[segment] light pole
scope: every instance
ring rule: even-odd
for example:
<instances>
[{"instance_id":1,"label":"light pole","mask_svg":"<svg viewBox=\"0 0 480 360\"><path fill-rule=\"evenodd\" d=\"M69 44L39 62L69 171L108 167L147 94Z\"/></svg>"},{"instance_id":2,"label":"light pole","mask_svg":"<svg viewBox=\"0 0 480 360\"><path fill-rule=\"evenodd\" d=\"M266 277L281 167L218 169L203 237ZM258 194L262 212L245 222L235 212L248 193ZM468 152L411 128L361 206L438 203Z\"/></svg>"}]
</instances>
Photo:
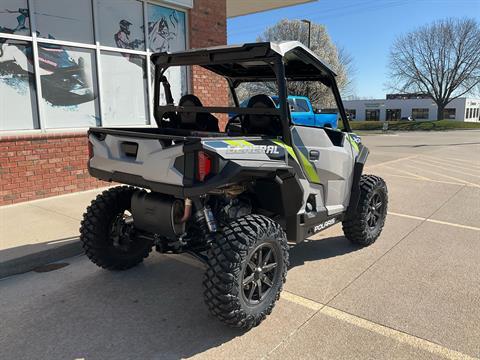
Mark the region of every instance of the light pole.
<instances>
[{"instance_id":1,"label":"light pole","mask_svg":"<svg viewBox=\"0 0 480 360\"><path fill-rule=\"evenodd\" d=\"M308 42L308 47L310 50L311 42L311 21L306 19L305 19L300 20L304 23L308 24L308 37L307 44Z\"/></svg>"}]
</instances>

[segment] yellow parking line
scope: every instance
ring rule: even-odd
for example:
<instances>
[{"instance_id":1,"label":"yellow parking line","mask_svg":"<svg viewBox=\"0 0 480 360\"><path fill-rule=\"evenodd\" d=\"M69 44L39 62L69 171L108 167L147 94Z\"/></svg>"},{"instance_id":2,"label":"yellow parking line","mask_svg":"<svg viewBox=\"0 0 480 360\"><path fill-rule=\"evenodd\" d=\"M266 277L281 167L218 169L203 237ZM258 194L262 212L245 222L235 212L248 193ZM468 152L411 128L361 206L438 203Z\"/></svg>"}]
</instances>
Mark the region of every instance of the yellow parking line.
<instances>
[{"instance_id":1,"label":"yellow parking line","mask_svg":"<svg viewBox=\"0 0 480 360\"><path fill-rule=\"evenodd\" d=\"M442 160L445 159L445 160L449 160L455 162L467 162L468 164L472 164L472 160L460 159L456 158L444 157L442 155ZM474 164L475 166L479 166L480 168L480 161L477 161L478 164Z\"/></svg>"},{"instance_id":2,"label":"yellow parking line","mask_svg":"<svg viewBox=\"0 0 480 360\"><path fill-rule=\"evenodd\" d=\"M388 215L392 215L407 218L417 220L423 221L427 220L427 218L415 216L404 214L397 213L389 211L388 210Z\"/></svg>"},{"instance_id":3,"label":"yellow parking line","mask_svg":"<svg viewBox=\"0 0 480 360\"><path fill-rule=\"evenodd\" d=\"M358 327L408 345L414 348L420 349L448 359L476 359L465 354L445 347L427 340L415 336L398 330L375 323L365 319L339 310L328 306L326 306L319 312L321 313Z\"/></svg>"},{"instance_id":4,"label":"yellow parking line","mask_svg":"<svg viewBox=\"0 0 480 360\"><path fill-rule=\"evenodd\" d=\"M391 174L385 174L382 176L390 176L403 178L415 180L420 181L425 181L439 183L453 185L469 186L468 184L457 182L453 182L445 181L430 179L423 179L415 177L401 175Z\"/></svg>"},{"instance_id":5,"label":"yellow parking line","mask_svg":"<svg viewBox=\"0 0 480 360\"><path fill-rule=\"evenodd\" d=\"M443 177L447 178L470 185L471 186L480 188L480 185L470 182L466 181L466 180L451 176L447 175L431 170L423 168L420 170L430 173ZM419 170L417 167L413 166L410 164L404 164L417 170ZM425 164L420 164L423 165Z\"/></svg>"},{"instance_id":6,"label":"yellow parking line","mask_svg":"<svg viewBox=\"0 0 480 360\"><path fill-rule=\"evenodd\" d=\"M423 350L436 355L449 359L476 359L465 354L445 347L427 340L415 336L368 320L340 310L303 297L284 290L281 295L282 299L292 302L335 319L352 325L408 345L414 348Z\"/></svg>"},{"instance_id":7,"label":"yellow parking line","mask_svg":"<svg viewBox=\"0 0 480 360\"><path fill-rule=\"evenodd\" d=\"M371 169L380 166L388 164L396 163L402 161L418 157L418 155L414 155L410 156L385 162L371 165L366 167L369 169Z\"/></svg>"},{"instance_id":8,"label":"yellow parking line","mask_svg":"<svg viewBox=\"0 0 480 360\"><path fill-rule=\"evenodd\" d=\"M473 174L452 168L451 165L447 164L443 164L441 165L432 160L428 159L420 159L416 160L412 160L413 162L422 164L437 168L443 169L447 169L449 171L473 177L477 177L480 178L480 175Z\"/></svg>"},{"instance_id":9,"label":"yellow parking line","mask_svg":"<svg viewBox=\"0 0 480 360\"><path fill-rule=\"evenodd\" d=\"M399 169L390 167L391 166L384 165L383 167L388 169L391 170L403 173L417 178L423 180L433 180L431 179L414 173Z\"/></svg>"},{"instance_id":10,"label":"yellow parking line","mask_svg":"<svg viewBox=\"0 0 480 360\"><path fill-rule=\"evenodd\" d=\"M470 230L479 231L480 231L480 228L466 225L459 224L438 220L427 218L420 217L392 212L389 211L388 214L389 215L397 216L406 218L434 223L451 226Z\"/></svg>"},{"instance_id":11,"label":"yellow parking line","mask_svg":"<svg viewBox=\"0 0 480 360\"><path fill-rule=\"evenodd\" d=\"M284 299L299 305L301 305L305 307L314 311L318 311L322 309L325 305L298 295L292 293L285 290L283 290L280 296Z\"/></svg>"},{"instance_id":12,"label":"yellow parking line","mask_svg":"<svg viewBox=\"0 0 480 360\"><path fill-rule=\"evenodd\" d=\"M445 166L458 168L462 170L466 170L480 172L480 168L476 168L474 164L462 164L449 162L442 159L438 159L434 157L426 155L423 155L417 159L422 160L424 160L429 162L431 161L437 164Z\"/></svg>"},{"instance_id":13,"label":"yellow parking line","mask_svg":"<svg viewBox=\"0 0 480 360\"><path fill-rule=\"evenodd\" d=\"M480 228L476 227L459 224L442 221L433 219L427 219L426 221L428 222L440 224L445 225L462 228L476 231L480 231Z\"/></svg>"}]
</instances>

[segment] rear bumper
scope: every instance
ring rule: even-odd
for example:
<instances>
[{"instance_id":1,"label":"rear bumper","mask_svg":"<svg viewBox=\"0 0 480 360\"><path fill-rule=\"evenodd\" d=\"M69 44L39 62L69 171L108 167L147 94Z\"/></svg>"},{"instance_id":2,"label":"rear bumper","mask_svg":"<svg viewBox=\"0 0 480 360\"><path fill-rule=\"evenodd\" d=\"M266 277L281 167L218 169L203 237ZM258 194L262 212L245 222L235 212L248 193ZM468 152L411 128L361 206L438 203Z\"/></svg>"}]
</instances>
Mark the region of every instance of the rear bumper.
<instances>
[{"instance_id":1,"label":"rear bumper","mask_svg":"<svg viewBox=\"0 0 480 360\"><path fill-rule=\"evenodd\" d=\"M246 181L251 181L257 178L265 178L271 176L280 170L287 171L294 173L294 170L288 166L279 166L278 163L271 166L263 166L259 168L255 162L247 161L228 161L221 171L204 182L190 185L177 185L154 181L146 179L140 175L135 175L119 171L107 171L95 168L89 165L88 167L90 175L98 179L111 182L116 182L144 188L157 192L171 195L181 198L199 196L207 193L215 189Z\"/></svg>"}]
</instances>

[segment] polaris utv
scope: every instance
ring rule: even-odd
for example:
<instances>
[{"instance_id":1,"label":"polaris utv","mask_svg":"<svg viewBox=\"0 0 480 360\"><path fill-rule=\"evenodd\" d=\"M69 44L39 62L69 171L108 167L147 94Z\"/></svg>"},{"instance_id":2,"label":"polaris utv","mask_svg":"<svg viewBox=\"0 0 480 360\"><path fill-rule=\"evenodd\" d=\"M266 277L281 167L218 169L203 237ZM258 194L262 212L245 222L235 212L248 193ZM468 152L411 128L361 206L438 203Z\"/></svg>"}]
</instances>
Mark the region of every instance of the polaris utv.
<instances>
[{"instance_id":1,"label":"polaris utv","mask_svg":"<svg viewBox=\"0 0 480 360\"><path fill-rule=\"evenodd\" d=\"M379 236L383 228L387 211L387 190L385 182L380 177L361 174L369 151L351 131L335 80L335 73L311 51L298 42L267 43L199 49L173 53L164 52L152 55L151 60L155 67L154 112L158 128L90 128L89 133L89 173L96 178L130 185L111 188L97 197L87 209L81 227L81 240L87 256L98 266L113 270L123 270L135 266L148 256L153 247L161 253L191 253L207 264L203 283L205 302L212 313L228 325L247 329L257 325L271 312L284 284L289 264L289 243L297 243L341 221L344 233L351 242L364 246L372 244ZM293 125L287 100L287 81L318 81L331 89L343 124L343 130ZM191 94L183 95L175 105L165 73L171 66L199 66L226 78L235 107L204 107L199 98ZM268 95L260 94L250 97L247 107L240 107L236 91L241 82L276 82L279 107ZM236 114L229 122L224 132L219 131L217 114Z\"/></svg>"}]
</instances>

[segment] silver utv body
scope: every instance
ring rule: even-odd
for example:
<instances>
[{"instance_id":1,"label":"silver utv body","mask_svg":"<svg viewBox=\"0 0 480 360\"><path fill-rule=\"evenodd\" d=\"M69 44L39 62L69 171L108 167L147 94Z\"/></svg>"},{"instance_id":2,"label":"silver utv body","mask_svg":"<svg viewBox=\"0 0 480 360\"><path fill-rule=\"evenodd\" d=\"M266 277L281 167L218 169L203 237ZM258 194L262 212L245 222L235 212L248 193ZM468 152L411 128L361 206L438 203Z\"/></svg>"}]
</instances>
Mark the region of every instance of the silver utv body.
<instances>
[{"instance_id":1,"label":"silver utv body","mask_svg":"<svg viewBox=\"0 0 480 360\"><path fill-rule=\"evenodd\" d=\"M250 117L254 109L241 109L235 94L234 99L237 107L231 108L175 106L170 95L166 94L167 104L155 107L155 118L159 128L151 132L135 129L110 129L94 128L89 131L89 140L93 155L88 162L90 173L99 179L124 183L149 189L154 192L170 195L180 199L216 193L220 190L238 182L256 181L273 174L272 186L279 186L283 218L289 240L297 242L342 220L358 193L358 183L368 151L351 132L335 81L335 73L308 49L298 42L277 43L264 43L191 50L179 53L162 53L152 55L152 62L155 66L155 104L160 104L160 84L166 81L162 74L171 66L199 65L227 78L231 90L244 81L277 81L279 93L279 106L275 109L266 109L264 114L279 116L282 124L282 134L271 136L231 135L226 133L182 135L170 136L162 130L163 120L168 114L185 112L196 113L240 113ZM297 81L308 80L321 81L331 87L344 127L343 131L291 124L285 84L286 77ZM204 184L197 184L191 170L195 165L195 154L203 150L216 158L217 173ZM293 212L289 210L291 192L301 197ZM277 194L270 195L268 182L256 196L276 198ZM269 66L260 65L265 60ZM250 70L255 77L248 75Z\"/></svg>"}]
</instances>

